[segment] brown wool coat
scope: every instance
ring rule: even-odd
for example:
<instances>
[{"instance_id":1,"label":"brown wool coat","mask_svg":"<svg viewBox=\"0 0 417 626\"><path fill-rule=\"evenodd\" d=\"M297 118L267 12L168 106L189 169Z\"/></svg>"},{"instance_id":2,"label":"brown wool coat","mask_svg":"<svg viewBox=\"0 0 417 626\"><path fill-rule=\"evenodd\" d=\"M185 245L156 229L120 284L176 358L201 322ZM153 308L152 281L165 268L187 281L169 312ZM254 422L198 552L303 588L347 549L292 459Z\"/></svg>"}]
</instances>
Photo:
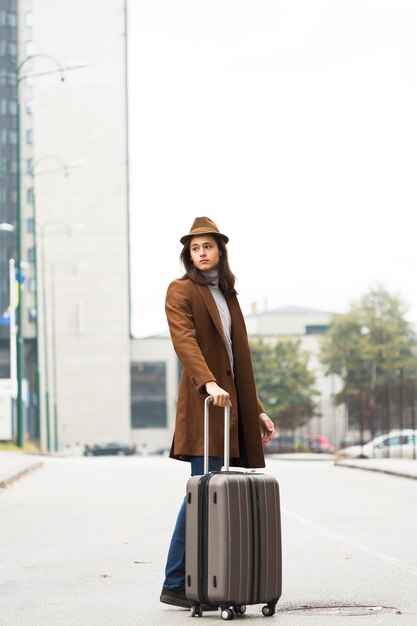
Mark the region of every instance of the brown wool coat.
<instances>
[{"instance_id":1,"label":"brown wool coat","mask_svg":"<svg viewBox=\"0 0 417 626\"><path fill-rule=\"evenodd\" d=\"M173 345L182 366L182 373L179 388L175 429L170 456L178 459L187 460L190 455L203 456L203 421L204 401L206 397L205 383L213 380L230 394L231 405L230 422L230 448L231 464L243 467L260 468L265 466L258 414L265 411L257 396L245 323L236 296L226 296L232 320L232 337L235 379L232 374L221 321L216 303L208 287L204 285L198 285L189 279L172 281L167 290L165 307ZM223 456L224 434L223 408L210 405L209 456Z\"/></svg>"}]
</instances>

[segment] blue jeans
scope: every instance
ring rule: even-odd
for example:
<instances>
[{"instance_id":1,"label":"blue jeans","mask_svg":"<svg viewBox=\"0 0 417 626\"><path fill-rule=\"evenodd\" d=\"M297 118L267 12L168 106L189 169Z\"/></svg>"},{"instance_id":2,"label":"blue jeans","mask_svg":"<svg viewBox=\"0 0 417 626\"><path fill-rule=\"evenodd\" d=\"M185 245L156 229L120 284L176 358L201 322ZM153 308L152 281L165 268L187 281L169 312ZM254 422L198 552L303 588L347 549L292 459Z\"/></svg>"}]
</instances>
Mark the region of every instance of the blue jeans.
<instances>
[{"instance_id":1,"label":"blue jeans","mask_svg":"<svg viewBox=\"0 0 417 626\"><path fill-rule=\"evenodd\" d=\"M168 552L163 588L168 589L177 589L185 586L185 534L186 512L186 496L181 505ZM204 457L191 457L191 476L204 474ZM209 457L209 471L220 471L223 464L223 457Z\"/></svg>"}]
</instances>

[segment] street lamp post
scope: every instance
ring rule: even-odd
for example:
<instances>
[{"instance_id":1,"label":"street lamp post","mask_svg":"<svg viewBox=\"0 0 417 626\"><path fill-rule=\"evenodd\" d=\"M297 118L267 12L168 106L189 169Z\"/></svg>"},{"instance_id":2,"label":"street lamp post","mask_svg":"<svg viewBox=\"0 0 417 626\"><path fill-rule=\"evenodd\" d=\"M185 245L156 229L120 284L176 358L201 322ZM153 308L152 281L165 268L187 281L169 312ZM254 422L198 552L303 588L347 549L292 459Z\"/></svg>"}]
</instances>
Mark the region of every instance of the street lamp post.
<instances>
[{"instance_id":1,"label":"street lamp post","mask_svg":"<svg viewBox=\"0 0 417 626\"><path fill-rule=\"evenodd\" d=\"M77 266L71 263L53 263L49 265L51 272L51 316L52 338L52 380L53 402L54 437L54 449L56 453L59 449L59 431L58 408L57 372L57 356L56 333L56 270L60 268L69 267L75 275L77 270Z\"/></svg>"},{"instance_id":2,"label":"street lamp post","mask_svg":"<svg viewBox=\"0 0 417 626\"><path fill-rule=\"evenodd\" d=\"M39 230L41 249L41 263L42 285L42 298L43 320L43 334L44 344L43 348L44 352L45 402L46 430L47 451L52 451L51 438L50 408L49 387L49 362L48 339L48 326L47 303L46 267L45 252L44 237L46 229L51 225L58 224L68 237L71 233L70 227L64 222L60 220L50 220L44 224Z\"/></svg>"},{"instance_id":3,"label":"street lamp post","mask_svg":"<svg viewBox=\"0 0 417 626\"><path fill-rule=\"evenodd\" d=\"M42 244L41 247L41 260L42 282L42 299L43 303L42 307L43 311L43 327L44 373L45 383L44 381L45 393L45 409L46 431L46 438L47 450L51 452L50 423L50 414L49 391L49 379L48 356L48 341L47 334L48 330L47 317L46 283L45 274L45 260L43 236L43 230L40 231Z\"/></svg>"},{"instance_id":4,"label":"street lamp post","mask_svg":"<svg viewBox=\"0 0 417 626\"><path fill-rule=\"evenodd\" d=\"M52 372L53 404L54 408L53 415L54 413L54 446L55 452L58 452L59 446L58 421L57 398L57 370L56 347L56 309L55 286L56 265L52 265L52 272L51 298L52 302L51 310L52 326L52 353L53 357Z\"/></svg>"},{"instance_id":5,"label":"street lamp post","mask_svg":"<svg viewBox=\"0 0 417 626\"><path fill-rule=\"evenodd\" d=\"M35 304L36 314L35 318L36 364L36 394L37 398L36 417L36 435L40 444L42 439L41 424L41 407L42 405L41 394L40 355L39 342L39 294L38 271L38 248L37 225L37 212L35 182L35 176L47 173L56 169L62 169L66 177L68 174L68 164L58 157L54 155L46 155L37 159L32 165L30 172L32 183L32 202L34 230L34 254L33 259L35 291ZM52 170L37 172L39 164L48 159L53 159L59 163L59 167ZM47 436L47 440L50 445L50 432ZM47 427L49 424L49 419L47 419ZM44 307L44 314L46 314L46 310Z\"/></svg>"},{"instance_id":6,"label":"street lamp post","mask_svg":"<svg viewBox=\"0 0 417 626\"><path fill-rule=\"evenodd\" d=\"M44 352L45 402L46 427L47 447L48 451L52 451L51 423L49 383L50 382L49 369L48 325L47 301L46 267L49 266L53 268L61 265L58 263L54 265L47 262L45 255L45 248L44 239L48 228L51 234L63 232L69 237L74 229L83 228L83 224L70 225L65 220L57 219L53 219L44 223L37 231L39 235L42 283L41 290L42 295ZM55 449L59 448L57 435L58 431L57 400L56 361L56 348L55 304L55 270L53 269L51 299L52 309L51 313L52 317L53 366L52 371L52 377L54 404ZM51 226L56 228L51 230Z\"/></svg>"}]
</instances>

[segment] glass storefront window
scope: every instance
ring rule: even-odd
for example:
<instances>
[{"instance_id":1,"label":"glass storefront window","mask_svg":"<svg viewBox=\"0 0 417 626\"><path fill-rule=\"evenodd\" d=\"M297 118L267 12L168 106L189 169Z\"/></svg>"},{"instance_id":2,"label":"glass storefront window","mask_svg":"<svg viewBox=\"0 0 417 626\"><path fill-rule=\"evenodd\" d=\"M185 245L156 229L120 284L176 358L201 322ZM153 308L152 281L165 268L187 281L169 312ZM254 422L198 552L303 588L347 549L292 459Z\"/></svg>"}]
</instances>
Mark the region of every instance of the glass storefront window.
<instances>
[{"instance_id":1,"label":"glass storefront window","mask_svg":"<svg viewBox=\"0 0 417 626\"><path fill-rule=\"evenodd\" d=\"M131 364L131 424L132 428L165 428L167 424L166 372L166 362L135 362Z\"/></svg>"}]
</instances>

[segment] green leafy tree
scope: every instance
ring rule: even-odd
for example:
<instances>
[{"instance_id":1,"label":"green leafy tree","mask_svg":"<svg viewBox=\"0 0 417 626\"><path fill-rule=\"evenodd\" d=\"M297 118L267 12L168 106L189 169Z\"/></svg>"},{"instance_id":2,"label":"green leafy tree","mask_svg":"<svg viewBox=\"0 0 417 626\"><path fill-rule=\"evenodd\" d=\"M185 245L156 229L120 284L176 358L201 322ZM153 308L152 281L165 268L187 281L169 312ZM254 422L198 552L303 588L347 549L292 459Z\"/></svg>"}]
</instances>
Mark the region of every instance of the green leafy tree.
<instances>
[{"instance_id":1,"label":"green leafy tree","mask_svg":"<svg viewBox=\"0 0 417 626\"><path fill-rule=\"evenodd\" d=\"M405 308L401 301L382 287L375 287L358 301L346 314L335 317L328 332L323 338L321 360L327 369L327 373L335 373L342 377L343 387L336 401L348 403L350 425L369 429L372 435L378 430L387 430L394 426L403 426L404 404L406 392L414 382L417 372L416 348L417 344L417 337L409 322L405 319Z\"/></svg>"},{"instance_id":2,"label":"green leafy tree","mask_svg":"<svg viewBox=\"0 0 417 626\"><path fill-rule=\"evenodd\" d=\"M251 340L251 353L258 394L269 416L279 428L292 430L307 423L310 418L315 414L315 398L319 392L314 388L315 376L308 368L309 354L300 350L300 342L291 340L277 340L272 343L260 340Z\"/></svg>"}]
</instances>

